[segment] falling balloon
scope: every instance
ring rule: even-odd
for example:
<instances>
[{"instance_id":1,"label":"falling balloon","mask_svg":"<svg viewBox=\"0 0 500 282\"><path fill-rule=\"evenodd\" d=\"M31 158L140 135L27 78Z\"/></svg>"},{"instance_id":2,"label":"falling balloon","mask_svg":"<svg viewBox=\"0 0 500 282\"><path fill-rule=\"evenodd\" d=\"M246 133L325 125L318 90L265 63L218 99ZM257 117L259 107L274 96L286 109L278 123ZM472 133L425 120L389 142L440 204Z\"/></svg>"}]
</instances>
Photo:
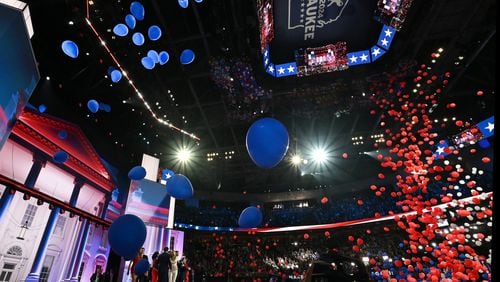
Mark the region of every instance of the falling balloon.
<instances>
[{"instance_id":1,"label":"falling balloon","mask_svg":"<svg viewBox=\"0 0 500 282\"><path fill-rule=\"evenodd\" d=\"M62 130L58 132L58 136L59 138L64 140L65 139L66 139L68 134L67 133L66 131Z\"/></svg>"},{"instance_id":2,"label":"falling balloon","mask_svg":"<svg viewBox=\"0 0 500 282\"><path fill-rule=\"evenodd\" d=\"M136 256L139 249L143 244L146 238L147 232L144 222L137 216L129 214L125 214L113 221L108 231L108 240L113 251L127 260L134 258Z\"/></svg>"},{"instance_id":3,"label":"falling balloon","mask_svg":"<svg viewBox=\"0 0 500 282\"><path fill-rule=\"evenodd\" d=\"M188 49L184 49L186 50L183 50L180 56L180 60L181 64L185 65L189 64L193 62L195 58L195 54L192 50Z\"/></svg>"},{"instance_id":4,"label":"falling balloon","mask_svg":"<svg viewBox=\"0 0 500 282\"><path fill-rule=\"evenodd\" d=\"M130 10L132 14L137 20L141 21L144 19L145 15L145 10L143 6L140 2L135 1L133 2L132 2L130 6Z\"/></svg>"},{"instance_id":5,"label":"falling balloon","mask_svg":"<svg viewBox=\"0 0 500 282\"><path fill-rule=\"evenodd\" d=\"M136 19L133 15L129 14L125 16L125 22L130 29L134 29L136 25Z\"/></svg>"},{"instance_id":6,"label":"falling balloon","mask_svg":"<svg viewBox=\"0 0 500 282\"><path fill-rule=\"evenodd\" d=\"M120 81L122 77L122 75L121 71L117 70L113 70L111 73L111 80L115 83Z\"/></svg>"},{"instance_id":7,"label":"falling balloon","mask_svg":"<svg viewBox=\"0 0 500 282\"><path fill-rule=\"evenodd\" d=\"M240 215L238 222L239 226L243 228L254 228L260 226L262 222L263 216L261 210L255 207L251 206L246 208L245 208Z\"/></svg>"},{"instance_id":8,"label":"falling balloon","mask_svg":"<svg viewBox=\"0 0 500 282\"><path fill-rule=\"evenodd\" d=\"M141 62L144 67L145 68L150 70L154 68L155 67L155 63L153 59L150 57L143 57L141 60Z\"/></svg>"},{"instance_id":9,"label":"falling balloon","mask_svg":"<svg viewBox=\"0 0 500 282\"><path fill-rule=\"evenodd\" d=\"M146 171L144 167L140 166L136 166L131 169L130 169L128 173L128 177L132 180L143 180L146 175Z\"/></svg>"},{"instance_id":10,"label":"falling balloon","mask_svg":"<svg viewBox=\"0 0 500 282\"><path fill-rule=\"evenodd\" d=\"M87 102L87 106L90 112L95 113L99 110L99 103L95 100L92 99Z\"/></svg>"},{"instance_id":11,"label":"falling balloon","mask_svg":"<svg viewBox=\"0 0 500 282\"><path fill-rule=\"evenodd\" d=\"M64 53L68 56L72 58L77 58L79 53L78 46L74 42L70 40L67 40L62 43L61 47Z\"/></svg>"},{"instance_id":12,"label":"falling balloon","mask_svg":"<svg viewBox=\"0 0 500 282\"><path fill-rule=\"evenodd\" d=\"M69 156L68 155L65 151L58 151L53 155L53 159L55 163L61 164L67 161Z\"/></svg>"},{"instance_id":13,"label":"falling balloon","mask_svg":"<svg viewBox=\"0 0 500 282\"><path fill-rule=\"evenodd\" d=\"M138 32L137 32L133 34L132 39L133 43L138 46L140 46L144 44L145 39L142 33Z\"/></svg>"},{"instance_id":14,"label":"falling balloon","mask_svg":"<svg viewBox=\"0 0 500 282\"><path fill-rule=\"evenodd\" d=\"M287 130L283 124L277 120L272 118L262 118L253 123L247 132L246 143L247 150L253 162L259 167L267 169L272 168L279 164L284 157L288 149L289 142L289 138Z\"/></svg>"},{"instance_id":15,"label":"falling balloon","mask_svg":"<svg viewBox=\"0 0 500 282\"><path fill-rule=\"evenodd\" d=\"M44 113L46 110L47 109L45 105L44 104L40 104L42 105L39 105L38 110L40 113Z\"/></svg>"},{"instance_id":16,"label":"falling balloon","mask_svg":"<svg viewBox=\"0 0 500 282\"><path fill-rule=\"evenodd\" d=\"M179 6L183 8L187 8L189 3L189 1L187 0L178 0L178 2Z\"/></svg>"},{"instance_id":17,"label":"falling balloon","mask_svg":"<svg viewBox=\"0 0 500 282\"><path fill-rule=\"evenodd\" d=\"M151 58L152 60L153 58L154 63L159 63L159 54L154 50L149 50L147 54L147 57Z\"/></svg>"},{"instance_id":18,"label":"falling balloon","mask_svg":"<svg viewBox=\"0 0 500 282\"><path fill-rule=\"evenodd\" d=\"M175 175L171 177L167 180L166 187L167 193L174 197L174 198L183 200L191 198L193 195L193 188L191 183L187 177L181 174L175 174Z\"/></svg>"},{"instance_id":19,"label":"falling balloon","mask_svg":"<svg viewBox=\"0 0 500 282\"><path fill-rule=\"evenodd\" d=\"M128 27L124 24L121 23L116 25L115 26L113 29L113 33L119 36L123 37L127 35L129 30L128 31Z\"/></svg>"},{"instance_id":20,"label":"falling balloon","mask_svg":"<svg viewBox=\"0 0 500 282\"><path fill-rule=\"evenodd\" d=\"M163 51L159 53L159 61L160 65L163 65L167 63L169 59L169 55L168 52L164 51Z\"/></svg>"},{"instance_id":21,"label":"falling balloon","mask_svg":"<svg viewBox=\"0 0 500 282\"><path fill-rule=\"evenodd\" d=\"M158 26L154 25L150 27L149 26L148 33L148 38L149 36L150 40L155 41L159 39L160 38L162 34L161 30Z\"/></svg>"}]
</instances>

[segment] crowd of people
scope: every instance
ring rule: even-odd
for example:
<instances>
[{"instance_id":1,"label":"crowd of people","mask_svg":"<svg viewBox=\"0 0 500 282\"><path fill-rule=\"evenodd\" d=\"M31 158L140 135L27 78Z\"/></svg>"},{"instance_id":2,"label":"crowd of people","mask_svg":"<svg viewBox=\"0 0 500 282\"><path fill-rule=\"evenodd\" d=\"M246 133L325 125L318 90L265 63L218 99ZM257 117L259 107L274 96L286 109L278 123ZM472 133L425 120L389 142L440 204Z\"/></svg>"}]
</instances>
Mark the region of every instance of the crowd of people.
<instances>
[{"instance_id":1,"label":"crowd of people","mask_svg":"<svg viewBox=\"0 0 500 282\"><path fill-rule=\"evenodd\" d=\"M209 60L212 79L220 90L222 90L225 101L228 108L229 118L236 121L247 121L269 112L271 104L272 92L264 88L257 83L252 66L246 59L236 58L228 58L220 57Z\"/></svg>"}]
</instances>

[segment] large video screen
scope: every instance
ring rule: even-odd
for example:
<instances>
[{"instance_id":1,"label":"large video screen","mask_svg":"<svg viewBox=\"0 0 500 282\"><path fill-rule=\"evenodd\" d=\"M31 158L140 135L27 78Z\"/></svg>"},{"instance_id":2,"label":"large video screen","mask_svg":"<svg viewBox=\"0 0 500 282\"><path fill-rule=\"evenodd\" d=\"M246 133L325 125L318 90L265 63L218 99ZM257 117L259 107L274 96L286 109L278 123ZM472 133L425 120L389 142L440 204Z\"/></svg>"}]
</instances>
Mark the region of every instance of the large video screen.
<instances>
[{"instance_id":1,"label":"large video screen","mask_svg":"<svg viewBox=\"0 0 500 282\"><path fill-rule=\"evenodd\" d=\"M167 226L169 213L170 197L167 193L165 185L145 179L138 181L131 181L125 213L128 214L133 214L141 218L146 223L158 225Z\"/></svg>"},{"instance_id":2,"label":"large video screen","mask_svg":"<svg viewBox=\"0 0 500 282\"><path fill-rule=\"evenodd\" d=\"M40 77L22 11L0 4L0 147L1 149L8 137L17 118L28 101L40 78Z\"/></svg>"}]
</instances>

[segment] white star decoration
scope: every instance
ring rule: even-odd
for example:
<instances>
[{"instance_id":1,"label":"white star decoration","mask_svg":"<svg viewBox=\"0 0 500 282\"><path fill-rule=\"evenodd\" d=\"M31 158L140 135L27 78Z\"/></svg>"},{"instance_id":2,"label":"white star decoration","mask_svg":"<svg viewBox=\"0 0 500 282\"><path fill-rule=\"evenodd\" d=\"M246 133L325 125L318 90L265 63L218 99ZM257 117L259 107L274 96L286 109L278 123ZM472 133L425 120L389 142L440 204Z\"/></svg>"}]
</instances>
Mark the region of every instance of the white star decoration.
<instances>
[{"instance_id":1,"label":"white star decoration","mask_svg":"<svg viewBox=\"0 0 500 282\"><path fill-rule=\"evenodd\" d=\"M287 69L288 71L288 73L293 73L295 69L291 64Z\"/></svg>"},{"instance_id":2,"label":"white star decoration","mask_svg":"<svg viewBox=\"0 0 500 282\"><path fill-rule=\"evenodd\" d=\"M356 63L357 62L357 58L359 58L354 55L353 55L349 58L351 61L351 63Z\"/></svg>"},{"instance_id":3,"label":"white star decoration","mask_svg":"<svg viewBox=\"0 0 500 282\"><path fill-rule=\"evenodd\" d=\"M488 122L488 126L485 127L485 129L486 129L490 132L492 132L494 129L494 123L492 123Z\"/></svg>"},{"instance_id":4,"label":"white star decoration","mask_svg":"<svg viewBox=\"0 0 500 282\"><path fill-rule=\"evenodd\" d=\"M278 69L278 73L280 74L284 74L285 70L283 67L281 67Z\"/></svg>"},{"instance_id":5,"label":"white star decoration","mask_svg":"<svg viewBox=\"0 0 500 282\"><path fill-rule=\"evenodd\" d=\"M361 61L367 61L368 57L368 55L364 53L360 56Z\"/></svg>"},{"instance_id":6,"label":"white star decoration","mask_svg":"<svg viewBox=\"0 0 500 282\"><path fill-rule=\"evenodd\" d=\"M388 29L387 29L383 32L385 32L385 36L387 37L391 37L392 35L392 31L391 31Z\"/></svg>"},{"instance_id":7,"label":"white star decoration","mask_svg":"<svg viewBox=\"0 0 500 282\"><path fill-rule=\"evenodd\" d=\"M438 147L439 148L435 151L439 154L438 155L444 154L444 151L445 147Z\"/></svg>"},{"instance_id":8,"label":"white star decoration","mask_svg":"<svg viewBox=\"0 0 500 282\"><path fill-rule=\"evenodd\" d=\"M375 57L379 55L380 53L380 49L379 48L375 48L372 53Z\"/></svg>"},{"instance_id":9,"label":"white star decoration","mask_svg":"<svg viewBox=\"0 0 500 282\"><path fill-rule=\"evenodd\" d=\"M269 61L266 57L265 62L266 66L267 65Z\"/></svg>"},{"instance_id":10,"label":"white star decoration","mask_svg":"<svg viewBox=\"0 0 500 282\"><path fill-rule=\"evenodd\" d=\"M272 65L271 64L268 68L268 69L270 72L274 72L274 69Z\"/></svg>"},{"instance_id":11,"label":"white star decoration","mask_svg":"<svg viewBox=\"0 0 500 282\"><path fill-rule=\"evenodd\" d=\"M386 40L385 38L381 40L381 44L384 46L388 46L388 42L389 44L388 40Z\"/></svg>"}]
</instances>

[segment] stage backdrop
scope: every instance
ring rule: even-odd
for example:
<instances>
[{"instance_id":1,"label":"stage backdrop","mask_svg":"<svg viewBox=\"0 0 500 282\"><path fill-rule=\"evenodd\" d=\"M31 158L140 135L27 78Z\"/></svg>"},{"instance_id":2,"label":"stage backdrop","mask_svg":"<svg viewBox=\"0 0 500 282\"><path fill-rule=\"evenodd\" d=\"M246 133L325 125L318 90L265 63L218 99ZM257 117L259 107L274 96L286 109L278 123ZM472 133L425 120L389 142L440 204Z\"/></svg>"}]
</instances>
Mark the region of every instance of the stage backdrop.
<instances>
[{"instance_id":1,"label":"stage backdrop","mask_svg":"<svg viewBox=\"0 0 500 282\"><path fill-rule=\"evenodd\" d=\"M29 99L40 78L30 39L22 10L18 10L0 3L0 150L8 137L17 118Z\"/></svg>"},{"instance_id":2,"label":"stage backdrop","mask_svg":"<svg viewBox=\"0 0 500 282\"><path fill-rule=\"evenodd\" d=\"M163 226L167 226L169 213L170 197L167 193L165 185L145 179L138 181L131 181L125 214L133 214L141 218L146 224L150 224Z\"/></svg>"}]
</instances>

